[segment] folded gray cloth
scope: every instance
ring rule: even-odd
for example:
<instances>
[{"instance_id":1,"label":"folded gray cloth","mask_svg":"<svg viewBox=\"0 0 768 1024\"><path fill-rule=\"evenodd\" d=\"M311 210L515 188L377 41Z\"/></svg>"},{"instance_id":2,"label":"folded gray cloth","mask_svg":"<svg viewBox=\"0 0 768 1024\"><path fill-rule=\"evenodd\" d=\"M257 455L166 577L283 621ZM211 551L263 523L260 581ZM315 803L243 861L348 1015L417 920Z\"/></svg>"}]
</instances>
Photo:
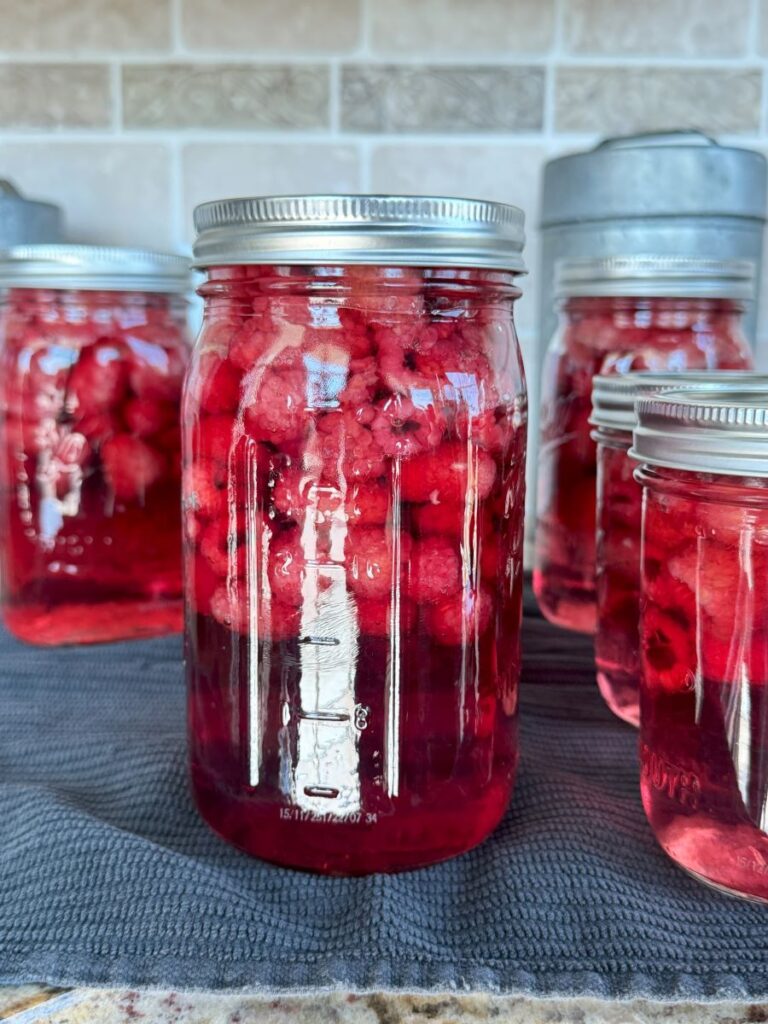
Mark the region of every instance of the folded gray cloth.
<instances>
[{"instance_id":1,"label":"folded gray cloth","mask_svg":"<svg viewBox=\"0 0 768 1024\"><path fill-rule=\"evenodd\" d=\"M547 995L578 994L619 997L768 998L768 909L717 895L683 875L657 848L643 816L637 792L636 734L605 710L594 686L590 641L555 630L529 609L525 627L526 666L522 692L523 762L512 809L494 836L477 850L434 868L393 876L333 880L289 871L250 859L211 834L192 808L186 785L183 682L179 638L85 649L32 649L0 636L0 982L270 990L351 989L479 989Z\"/></svg>"}]
</instances>

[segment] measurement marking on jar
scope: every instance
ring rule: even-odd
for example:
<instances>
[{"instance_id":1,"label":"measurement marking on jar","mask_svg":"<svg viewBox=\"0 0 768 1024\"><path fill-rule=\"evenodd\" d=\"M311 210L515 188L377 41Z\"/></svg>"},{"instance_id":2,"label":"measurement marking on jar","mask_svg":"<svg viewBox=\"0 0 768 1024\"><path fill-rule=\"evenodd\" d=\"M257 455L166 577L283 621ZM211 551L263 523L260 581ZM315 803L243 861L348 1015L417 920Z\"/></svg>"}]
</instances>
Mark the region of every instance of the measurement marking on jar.
<instances>
[{"instance_id":1,"label":"measurement marking on jar","mask_svg":"<svg viewBox=\"0 0 768 1024\"><path fill-rule=\"evenodd\" d=\"M311 636L308 635L301 638L298 643L302 644L316 646L328 646L326 647L338 646L340 643L339 639L333 637Z\"/></svg>"},{"instance_id":2,"label":"measurement marking on jar","mask_svg":"<svg viewBox=\"0 0 768 1024\"><path fill-rule=\"evenodd\" d=\"M641 748L642 775L655 788L688 809L695 810L699 805L701 794L701 787L698 777L693 773L682 769L661 757L644 744Z\"/></svg>"},{"instance_id":3,"label":"measurement marking on jar","mask_svg":"<svg viewBox=\"0 0 768 1024\"><path fill-rule=\"evenodd\" d=\"M305 786L303 791L306 796L313 797L319 797L329 799L336 799L339 795L339 790L333 787L319 786Z\"/></svg>"},{"instance_id":4,"label":"measurement marking on jar","mask_svg":"<svg viewBox=\"0 0 768 1024\"><path fill-rule=\"evenodd\" d=\"M349 722L349 715L344 711L299 711L299 718L303 718L306 722Z\"/></svg>"},{"instance_id":5,"label":"measurement marking on jar","mask_svg":"<svg viewBox=\"0 0 768 1024\"><path fill-rule=\"evenodd\" d=\"M346 813L336 813L332 811L322 812L294 807L284 807L279 809L279 816L281 820L297 822L309 822L329 824L352 824L357 825L362 824L369 825L376 824L379 816L374 812L355 811Z\"/></svg>"}]
</instances>

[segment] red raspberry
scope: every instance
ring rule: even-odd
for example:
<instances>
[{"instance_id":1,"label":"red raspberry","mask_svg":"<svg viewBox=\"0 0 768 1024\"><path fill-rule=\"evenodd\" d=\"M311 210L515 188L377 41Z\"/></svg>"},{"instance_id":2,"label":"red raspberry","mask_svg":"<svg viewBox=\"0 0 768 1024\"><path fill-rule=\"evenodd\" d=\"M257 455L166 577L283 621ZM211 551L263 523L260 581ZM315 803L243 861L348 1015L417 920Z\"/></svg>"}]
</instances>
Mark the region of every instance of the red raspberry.
<instances>
[{"instance_id":1,"label":"red raspberry","mask_svg":"<svg viewBox=\"0 0 768 1024\"><path fill-rule=\"evenodd\" d=\"M349 479L369 480L383 475L387 468L383 458L383 454L366 422L368 418L365 410L358 413L347 411L329 413L317 420L317 433L307 445L306 458L318 475L332 479L342 477Z\"/></svg>"},{"instance_id":2,"label":"red raspberry","mask_svg":"<svg viewBox=\"0 0 768 1024\"><path fill-rule=\"evenodd\" d=\"M201 356L194 378L198 385L200 408L203 414L213 415L221 413L233 413L238 410L240 399L240 375L228 360L222 359L220 355L214 352L207 352Z\"/></svg>"},{"instance_id":3,"label":"red raspberry","mask_svg":"<svg viewBox=\"0 0 768 1024\"><path fill-rule=\"evenodd\" d=\"M107 440L123 431L124 427L118 417L109 411L91 412L75 419L73 425L74 429L85 436L93 447L98 448Z\"/></svg>"},{"instance_id":4,"label":"red raspberry","mask_svg":"<svg viewBox=\"0 0 768 1024\"><path fill-rule=\"evenodd\" d=\"M370 357L351 361L348 366L348 374L346 383L338 397L338 403L341 407L355 409L368 403L372 400L379 386L378 367L375 358Z\"/></svg>"},{"instance_id":5,"label":"red raspberry","mask_svg":"<svg viewBox=\"0 0 768 1024\"><path fill-rule=\"evenodd\" d=\"M433 453L418 455L403 464L401 480L403 497L406 501L463 504L470 489L475 490L480 501L487 498L493 487L496 477L496 465L491 456L481 449L458 442L446 442Z\"/></svg>"},{"instance_id":6,"label":"red raspberry","mask_svg":"<svg viewBox=\"0 0 768 1024\"><path fill-rule=\"evenodd\" d=\"M125 345L117 339L103 339L83 348L78 359L69 376L67 391L67 407L70 412L81 415L92 412L113 408L121 402L127 386L130 355Z\"/></svg>"},{"instance_id":7,"label":"red raspberry","mask_svg":"<svg viewBox=\"0 0 768 1024\"><path fill-rule=\"evenodd\" d=\"M348 351L352 360L362 359L372 354L372 339L368 327L367 319L360 311L343 306L338 306L336 311L342 331L343 342Z\"/></svg>"},{"instance_id":8,"label":"red raspberry","mask_svg":"<svg viewBox=\"0 0 768 1024\"><path fill-rule=\"evenodd\" d=\"M277 445L299 439L304 435L309 425L310 419L307 410L307 387L306 376L302 371L292 370L280 371L268 370L255 377L253 382L249 376L246 391L245 423L248 430L257 439Z\"/></svg>"},{"instance_id":9,"label":"red raspberry","mask_svg":"<svg viewBox=\"0 0 768 1024\"><path fill-rule=\"evenodd\" d=\"M118 499L129 501L143 501L147 489L160 480L166 467L165 460L161 454L143 441L128 434L119 434L104 442L101 448L101 458L105 476Z\"/></svg>"},{"instance_id":10,"label":"red raspberry","mask_svg":"<svg viewBox=\"0 0 768 1024\"><path fill-rule=\"evenodd\" d=\"M179 413L178 406L171 402L140 398L132 398L125 403L122 410L122 414L129 431L142 438L150 437L158 433L166 427L178 421Z\"/></svg>"},{"instance_id":11,"label":"red raspberry","mask_svg":"<svg viewBox=\"0 0 768 1024\"><path fill-rule=\"evenodd\" d=\"M385 455L409 459L418 454L435 448L440 444L445 426L444 418L432 402L431 393L425 397L424 404L417 404L410 399L397 395L384 399L375 405L376 413L371 429L375 440Z\"/></svg>"},{"instance_id":12,"label":"red raspberry","mask_svg":"<svg viewBox=\"0 0 768 1024\"><path fill-rule=\"evenodd\" d=\"M344 282L350 289L348 307L365 312L372 321L400 316L410 318L421 315L424 307L422 271L418 268L402 267L382 267L366 265L347 265L344 271Z\"/></svg>"},{"instance_id":13,"label":"red raspberry","mask_svg":"<svg viewBox=\"0 0 768 1024\"><path fill-rule=\"evenodd\" d=\"M391 604L387 599L377 600L365 600L357 599L357 606L358 621L360 634L364 636L379 637L389 636L391 632ZM413 603L405 599L401 599L398 626L401 633L411 632L416 622L416 609Z\"/></svg>"},{"instance_id":14,"label":"red raspberry","mask_svg":"<svg viewBox=\"0 0 768 1024\"><path fill-rule=\"evenodd\" d=\"M465 506L452 503L443 503L433 504L429 503L413 507L413 517L417 533L421 536L444 535L458 539L463 535L465 521Z\"/></svg>"},{"instance_id":15,"label":"red raspberry","mask_svg":"<svg viewBox=\"0 0 768 1024\"><path fill-rule=\"evenodd\" d=\"M384 528L363 528L355 531L350 530L347 547L348 555L348 583L351 589L363 597L370 599L380 599L389 597L393 583L392 538ZM410 538L404 534L400 537L402 569L406 566L410 553Z\"/></svg>"},{"instance_id":16,"label":"red raspberry","mask_svg":"<svg viewBox=\"0 0 768 1024\"><path fill-rule=\"evenodd\" d=\"M643 657L645 683L652 689L660 689L668 693L685 693L693 688L695 678L692 670L696 664L696 656L693 632L688 624L683 624L675 616L666 613L653 604L646 604L641 625L641 646Z\"/></svg>"},{"instance_id":17,"label":"red raspberry","mask_svg":"<svg viewBox=\"0 0 768 1024\"><path fill-rule=\"evenodd\" d=\"M275 329L270 319L265 316L255 316L246 318L237 329L233 329L229 345L228 356L229 360L236 368L244 373L249 372L257 363L268 361L269 347L275 333Z\"/></svg>"},{"instance_id":18,"label":"red raspberry","mask_svg":"<svg viewBox=\"0 0 768 1024\"><path fill-rule=\"evenodd\" d=\"M490 593L482 586L479 590L462 590L428 609L427 624L430 634L438 644L448 646L465 646L471 644L486 631L491 621L493 610L493 602Z\"/></svg>"},{"instance_id":19,"label":"red raspberry","mask_svg":"<svg viewBox=\"0 0 768 1024\"><path fill-rule=\"evenodd\" d=\"M235 585L218 587L214 593L211 602L211 613L216 620L234 632L247 636L251 634L248 596L246 587L241 581ZM274 643L297 638L300 632L301 623L299 610L274 599L268 602L258 599L257 604L258 639L270 640Z\"/></svg>"},{"instance_id":20,"label":"red raspberry","mask_svg":"<svg viewBox=\"0 0 768 1024\"><path fill-rule=\"evenodd\" d=\"M221 584L220 578L212 569L209 563L197 554L188 564L192 576L191 589L194 594L193 609L200 615L211 615L211 602L215 592Z\"/></svg>"},{"instance_id":21,"label":"red raspberry","mask_svg":"<svg viewBox=\"0 0 768 1024\"><path fill-rule=\"evenodd\" d=\"M342 504L342 496L337 488L321 484L316 476L296 467L290 467L280 472L274 484L272 493L274 506L278 511L292 519L303 522L308 512L312 512L312 521L318 524L328 521L339 514Z\"/></svg>"},{"instance_id":22,"label":"red raspberry","mask_svg":"<svg viewBox=\"0 0 768 1024\"><path fill-rule=\"evenodd\" d=\"M373 482L368 482L364 484L358 483L351 485L346 498L345 507L348 520L353 526L372 526L386 523L390 508L390 492L387 486Z\"/></svg>"},{"instance_id":23,"label":"red raspberry","mask_svg":"<svg viewBox=\"0 0 768 1024\"><path fill-rule=\"evenodd\" d=\"M752 686L768 686L768 638L765 634L753 631L743 625L726 641L709 632L703 633L702 654L702 672L705 678L718 682L740 684L745 677Z\"/></svg>"},{"instance_id":24,"label":"red raspberry","mask_svg":"<svg viewBox=\"0 0 768 1024\"><path fill-rule=\"evenodd\" d=\"M132 391L142 399L177 403L180 395L185 371L188 361L188 350L171 337L164 346L152 340L143 340L135 336L133 329L131 333L126 339L133 356L129 364L129 381ZM163 332L162 337L165 342L167 332ZM143 333L148 333L152 329L146 328Z\"/></svg>"},{"instance_id":25,"label":"red raspberry","mask_svg":"<svg viewBox=\"0 0 768 1024\"><path fill-rule=\"evenodd\" d=\"M274 538L269 550L269 576L272 594L277 600L296 607L301 606L303 599L302 590L305 577L306 560L298 539L298 534L294 533L284 534Z\"/></svg>"},{"instance_id":26,"label":"red raspberry","mask_svg":"<svg viewBox=\"0 0 768 1024\"><path fill-rule=\"evenodd\" d=\"M186 467L183 472L183 503L185 508L204 518L216 518L226 516L228 499L226 473L221 466L206 460L200 460Z\"/></svg>"},{"instance_id":27,"label":"red raspberry","mask_svg":"<svg viewBox=\"0 0 768 1024\"><path fill-rule=\"evenodd\" d=\"M247 568L245 547L240 538L236 536L231 538L226 517L220 517L207 525L202 532L200 542L200 552L217 575L223 577L230 576L245 577ZM234 541L234 553L231 552L230 538Z\"/></svg>"},{"instance_id":28,"label":"red raspberry","mask_svg":"<svg viewBox=\"0 0 768 1024\"><path fill-rule=\"evenodd\" d=\"M472 412L472 407L467 404L460 404L452 422L452 430L459 440L473 442L489 452L507 454L514 443L516 430L522 430L524 436L525 426L515 426L515 413L508 407L501 405L476 413Z\"/></svg>"},{"instance_id":29,"label":"red raspberry","mask_svg":"<svg viewBox=\"0 0 768 1024\"><path fill-rule=\"evenodd\" d=\"M411 556L409 588L412 597L420 603L435 603L459 591L461 587L461 560L455 546L442 538L437 537L423 539L415 545Z\"/></svg>"}]
</instances>

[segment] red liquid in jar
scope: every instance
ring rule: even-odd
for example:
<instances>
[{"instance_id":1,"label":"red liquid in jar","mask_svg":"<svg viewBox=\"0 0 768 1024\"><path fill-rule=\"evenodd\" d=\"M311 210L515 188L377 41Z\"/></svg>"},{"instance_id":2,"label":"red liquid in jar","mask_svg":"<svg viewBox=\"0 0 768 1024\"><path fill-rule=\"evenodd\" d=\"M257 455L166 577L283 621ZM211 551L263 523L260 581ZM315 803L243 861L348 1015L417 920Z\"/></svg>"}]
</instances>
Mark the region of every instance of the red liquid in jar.
<instances>
[{"instance_id":1,"label":"red liquid in jar","mask_svg":"<svg viewBox=\"0 0 768 1024\"><path fill-rule=\"evenodd\" d=\"M639 723L639 696L640 662L638 628L640 612L640 583L641 563L640 552L642 491L633 474L638 464L627 455L632 439L629 433L603 430L598 445L597 563L596 590L598 623L595 639L595 650L598 686L605 701L616 715L633 725Z\"/></svg>"},{"instance_id":2,"label":"red liquid in jar","mask_svg":"<svg viewBox=\"0 0 768 1024\"><path fill-rule=\"evenodd\" d=\"M565 320L543 369L534 587L543 614L555 624L586 633L596 631L595 559L596 502L596 446L590 435L592 377L596 375L639 370L749 369L752 357L739 325L740 305L724 300L569 298L564 309Z\"/></svg>"},{"instance_id":3,"label":"red liquid in jar","mask_svg":"<svg viewBox=\"0 0 768 1024\"><path fill-rule=\"evenodd\" d=\"M765 813L768 802L768 489L765 481L694 475L665 469L648 475L644 528L643 607L641 638L644 679L641 696L642 795L646 812L663 849L685 869L718 888L756 899L768 900L768 836Z\"/></svg>"},{"instance_id":4,"label":"red liquid in jar","mask_svg":"<svg viewBox=\"0 0 768 1024\"><path fill-rule=\"evenodd\" d=\"M179 408L183 375L187 359L183 304L166 296L129 293L44 291L11 290L2 314L2 379L0 383L2 430L3 609L6 626L19 638L37 644L86 643L155 635L179 630L182 626Z\"/></svg>"},{"instance_id":5,"label":"red liquid in jar","mask_svg":"<svg viewBox=\"0 0 768 1024\"><path fill-rule=\"evenodd\" d=\"M497 824L509 803L517 761L516 710L521 608L525 430L524 382L512 325L510 280L500 275L365 268L223 268L206 287L209 311L188 384L185 501L189 723L193 789L201 814L221 835L252 854L295 867L331 873L359 874L417 867L458 854L480 842Z\"/></svg>"}]
</instances>

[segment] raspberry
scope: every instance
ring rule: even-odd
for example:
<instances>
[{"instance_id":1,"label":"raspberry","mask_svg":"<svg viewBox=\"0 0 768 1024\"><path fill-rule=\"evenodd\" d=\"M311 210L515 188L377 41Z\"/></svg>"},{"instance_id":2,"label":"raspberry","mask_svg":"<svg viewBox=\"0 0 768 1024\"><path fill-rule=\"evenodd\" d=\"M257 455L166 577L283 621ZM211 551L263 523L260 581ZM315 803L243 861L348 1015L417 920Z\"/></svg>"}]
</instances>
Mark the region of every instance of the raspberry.
<instances>
[{"instance_id":1,"label":"raspberry","mask_svg":"<svg viewBox=\"0 0 768 1024\"><path fill-rule=\"evenodd\" d=\"M178 421L178 407L175 403L143 398L132 398L125 403L121 412L128 430L137 436L143 438L149 437L158 433L165 427Z\"/></svg>"},{"instance_id":2,"label":"raspberry","mask_svg":"<svg viewBox=\"0 0 768 1024\"><path fill-rule=\"evenodd\" d=\"M435 603L461 590L461 560L455 546L440 537L423 539L415 545L410 562L410 595L420 603Z\"/></svg>"},{"instance_id":3,"label":"raspberry","mask_svg":"<svg viewBox=\"0 0 768 1024\"><path fill-rule=\"evenodd\" d=\"M77 362L69 374L66 405L69 411L77 415L113 408L121 402L127 386L129 353L125 345L119 340L102 339L83 348Z\"/></svg>"},{"instance_id":4,"label":"raspberry","mask_svg":"<svg viewBox=\"0 0 768 1024\"><path fill-rule=\"evenodd\" d=\"M364 636L379 637L389 636L391 632L392 620L392 611L390 602L386 600L357 600L358 621L360 634ZM414 627L416 619L416 609L413 603L403 598L400 603L400 614L398 622L399 632L404 633L410 632Z\"/></svg>"},{"instance_id":5,"label":"raspberry","mask_svg":"<svg viewBox=\"0 0 768 1024\"><path fill-rule=\"evenodd\" d=\"M200 552L217 575L223 577L229 576L244 577L246 573L246 553L244 545L237 536L231 537L226 517L220 517L207 525L203 530L200 541ZM234 545L234 552L230 551Z\"/></svg>"},{"instance_id":6,"label":"raspberry","mask_svg":"<svg viewBox=\"0 0 768 1024\"><path fill-rule=\"evenodd\" d=\"M352 525L371 526L385 523L389 517L390 499L389 489L384 484L370 483L364 484L355 484L350 488L346 498L345 507L348 520Z\"/></svg>"},{"instance_id":7,"label":"raspberry","mask_svg":"<svg viewBox=\"0 0 768 1024\"><path fill-rule=\"evenodd\" d=\"M352 360L362 359L372 354L372 339L369 332L366 318L357 310L344 306L338 306L335 311L342 331L343 340Z\"/></svg>"},{"instance_id":8,"label":"raspberry","mask_svg":"<svg viewBox=\"0 0 768 1024\"><path fill-rule=\"evenodd\" d=\"M653 604L646 604L641 624L641 646L643 657L645 682L650 689L659 689L669 693L687 693L693 688L695 678L692 669L697 663L692 631L688 625L684 625L675 617L666 613Z\"/></svg>"},{"instance_id":9,"label":"raspberry","mask_svg":"<svg viewBox=\"0 0 768 1024\"><path fill-rule=\"evenodd\" d=\"M119 434L104 442L101 448L101 458L105 476L117 499L143 501L147 489L161 478L166 464L163 456L143 441L128 434Z\"/></svg>"},{"instance_id":10,"label":"raspberry","mask_svg":"<svg viewBox=\"0 0 768 1024\"><path fill-rule=\"evenodd\" d=\"M124 431L124 426L116 415L108 411L101 412L90 412L80 417L75 418L73 425L74 429L85 436L93 447L98 448L108 439Z\"/></svg>"},{"instance_id":11,"label":"raspberry","mask_svg":"<svg viewBox=\"0 0 768 1024\"><path fill-rule=\"evenodd\" d=\"M200 407L203 414L233 413L238 409L240 398L240 376L230 362L214 352L208 352L201 356L195 376L200 388Z\"/></svg>"},{"instance_id":12,"label":"raspberry","mask_svg":"<svg viewBox=\"0 0 768 1024\"><path fill-rule=\"evenodd\" d=\"M146 341L135 336L133 331L126 339L133 356L129 364L129 383L132 391L142 399L164 402L177 402L181 391L182 383L188 360L188 350L173 339L167 346L163 346L152 340Z\"/></svg>"},{"instance_id":13,"label":"raspberry","mask_svg":"<svg viewBox=\"0 0 768 1024\"><path fill-rule=\"evenodd\" d=\"M258 638L278 642L293 639L299 636L301 623L299 609L273 599L268 602L263 600L257 600ZM241 582L233 586L221 586L216 589L211 600L211 613L216 620L226 627L245 636L250 636L250 620L247 587Z\"/></svg>"},{"instance_id":14,"label":"raspberry","mask_svg":"<svg viewBox=\"0 0 768 1024\"><path fill-rule=\"evenodd\" d=\"M487 498L493 487L496 476L496 466L491 456L481 449L458 442L446 442L433 453L418 455L403 464L401 480L403 497L408 501L421 502L464 504L468 493L474 490L480 500Z\"/></svg>"},{"instance_id":15,"label":"raspberry","mask_svg":"<svg viewBox=\"0 0 768 1024\"><path fill-rule=\"evenodd\" d=\"M431 636L438 644L446 646L465 646L472 643L485 632L491 621L493 609L493 601L488 591L483 586L478 590L462 590L428 609L427 624Z\"/></svg>"},{"instance_id":16,"label":"raspberry","mask_svg":"<svg viewBox=\"0 0 768 1024\"><path fill-rule=\"evenodd\" d=\"M674 613L676 618L685 620L690 625L691 630L696 620L696 599L694 593L687 584L672 576L667 566L663 564L655 565L650 564L646 558L644 574L644 592L648 600L663 611Z\"/></svg>"},{"instance_id":17,"label":"raspberry","mask_svg":"<svg viewBox=\"0 0 768 1024\"><path fill-rule=\"evenodd\" d=\"M423 325L413 321L375 328L373 334L378 351L379 366L384 384L392 391L407 396L413 390L430 391L436 386L431 373L433 367L432 352L436 339L434 331L429 329L425 331Z\"/></svg>"},{"instance_id":18,"label":"raspberry","mask_svg":"<svg viewBox=\"0 0 768 1024\"><path fill-rule=\"evenodd\" d=\"M472 405L462 403L457 410L452 423L453 432L460 440L473 442L486 450L496 453L507 453L513 443L515 436L514 414L509 408L502 405L476 413L472 411Z\"/></svg>"},{"instance_id":19,"label":"raspberry","mask_svg":"<svg viewBox=\"0 0 768 1024\"><path fill-rule=\"evenodd\" d=\"M351 589L365 598L374 599L388 598L393 584L392 539L383 528L362 528L354 531L350 530L348 541L348 583ZM401 537L401 568L406 565L410 552L410 539L404 533Z\"/></svg>"},{"instance_id":20,"label":"raspberry","mask_svg":"<svg viewBox=\"0 0 768 1024\"><path fill-rule=\"evenodd\" d=\"M370 357L351 361L349 362L347 382L339 394L338 399L338 404L343 407L356 408L369 402L373 399L379 385L378 368L375 358Z\"/></svg>"},{"instance_id":21,"label":"raspberry","mask_svg":"<svg viewBox=\"0 0 768 1024\"><path fill-rule=\"evenodd\" d=\"M228 357L233 366L244 373L249 372L257 362L264 361L274 329L270 319L264 316L248 317L237 330L233 332L229 345Z\"/></svg>"},{"instance_id":22,"label":"raspberry","mask_svg":"<svg viewBox=\"0 0 768 1024\"><path fill-rule=\"evenodd\" d=\"M463 535L465 519L465 506L453 503L441 503L433 504L430 503L414 507L413 512L414 523L417 533L421 536L444 535L457 539Z\"/></svg>"},{"instance_id":23,"label":"raspberry","mask_svg":"<svg viewBox=\"0 0 768 1024\"><path fill-rule=\"evenodd\" d=\"M333 479L341 478L367 480L384 475L386 469L383 454L372 432L365 424L366 414L356 414L350 410L326 414L317 421L317 432L307 446L306 457L318 474Z\"/></svg>"},{"instance_id":24,"label":"raspberry","mask_svg":"<svg viewBox=\"0 0 768 1024\"><path fill-rule=\"evenodd\" d=\"M226 515L227 503L226 474L221 467L207 460L200 460L186 467L183 472L183 503L185 508L196 513L203 518L214 518Z\"/></svg>"},{"instance_id":25,"label":"raspberry","mask_svg":"<svg viewBox=\"0 0 768 1024\"><path fill-rule=\"evenodd\" d=\"M344 269L344 283L349 286L348 307L365 312L370 320L388 319L394 316L404 316L412 318L421 314L424 307L422 271L416 268L404 267L384 267L360 265L347 265Z\"/></svg>"},{"instance_id":26,"label":"raspberry","mask_svg":"<svg viewBox=\"0 0 768 1024\"><path fill-rule=\"evenodd\" d=\"M683 583L695 594L701 608L716 620L720 614L732 614L735 600L741 583L746 584L746 578L741 571L738 551L708 543L684 553L672 555L668 561L669 573L676 579Z\"/></svg>"},{"instance_id":27,"label":"raspberry","mask_svg":"<svg viewBox=\"0 0 768 1024\"><path fill-rule=\"evenodd\" d=\"M306 380L304 372L294 370L280 371L266 370L246 387L245 423L251 435L260 440L277 445L302 438L308 426Z\"/></svg>"},{"instance_id":28,"label":"raspberry","mask_svg":"<svg viewBox=\"0 0 768 1024\"><path fill-rule=\"evenodd\" d=\"M191 588L194 595L193 608L199 615L207 615L211 613L211 602L215 592L221 583L219 576L213 571L209 563L205 559L195 555L194 559L188 564L192 576L191 583Z\"/></svg>"},{"instance_id":29,"label":"raspberry","mask_svg":"<svg viewBox=\"0 0 768 1024\"><path fill-rule=\"evenodd\" d=\"M703 637L701 663L704 677L717 682L739 684L745 679L752 685L763 686L768 685L768 637L742 625L728 640L723 640L711 633L705 632Z\"/></svg>"},{"instance_id":30,"label":"raspberry","mask_svg":"<svg viewBox=\"0 0 768 1024\"><path fill-rule=\"evenodd\" d=\"M376 412L371 428L375 441L386 456L408 459L420 453L437 447L441 441L445 424L443 416L434 406L431 394L419 397L420 404L416 404L413 400L397 395L384 399L375 405Z\"/></svg>"},{"instance_id":31,"label":"raspberry","mask_svg":"<svg viewBox=\"0 0 768 1024\"><path fill-rule=\"evenodd\" d=\"M302 602L302 592L306 562L296 534L292 533L275 538L270 548L269 557L269 576L272 595L278 600L292 606L300 606Z\"/></svg>"}]
</instances>

